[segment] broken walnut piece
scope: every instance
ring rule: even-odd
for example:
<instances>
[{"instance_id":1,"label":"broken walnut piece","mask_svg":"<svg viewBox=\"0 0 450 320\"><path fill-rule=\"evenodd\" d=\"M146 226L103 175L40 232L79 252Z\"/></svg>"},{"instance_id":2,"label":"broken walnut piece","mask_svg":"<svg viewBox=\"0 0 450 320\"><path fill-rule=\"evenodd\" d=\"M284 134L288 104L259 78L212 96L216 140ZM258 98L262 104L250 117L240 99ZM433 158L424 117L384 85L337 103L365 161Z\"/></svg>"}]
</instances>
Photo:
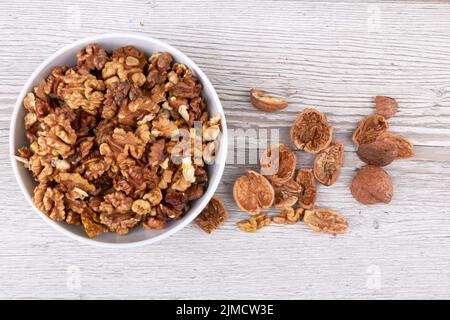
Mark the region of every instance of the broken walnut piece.
<instances>
[{"instance_id":1,"label":"broken walnut piece","mask_svg":"<svg viewBox=\"0 0 450 320\"><path fill-rule=\"evenodd\" d=\"M156 187L149 192L144 195L143 198L143 199L148 201L152 207L156 206L162 202L163 197L162 193L160 189Z\"/></svg>"},{"instance_id":2,"label":"broken walnut piece","mask_svg":"<svg viewBox=\"0 0 450 320\"><path fill-rule=\"evenodd\" d=\"M301 185L301 192L299 196L299 205L306 209L311 209L315 207L315 205L317 194L317 187L315 178L312 169L303 168L305 169L300 169L298 173L296 178L296 182Z\"/></svg>"},{"instance_id":3,"label":"broken walnut piece","mask_svg":"<svg viewBox=\"0 0 450 320\"><path fill-rule=\"evenodd\" d=\"M64 101L71 109L76 110L80 108L89 114L96 115L98 110L103 103L104 97L105 86L103 81L98 79L93 75L89 73L87 74L80 74L73 69L69 69L62 78L61 93Z\"/></svg>"},{"instance_id":4,"label":"broken walnut piece","mask_svg":"<svg viewBox=\"0 0 450 320\"><path fill-rule=\"evenodd\" d=\"M131 207L131 210L139 216L144 216L150 213L151 209L151 203L146 200L140 199L136 199L138 200L134 200Z\"/></svg>"},{"instance_id":5,"label":"broken walnut piece","mask_svg":"<svg viewBox=\"0 0 450 320\"><path fill-rule=\"evenodd\" d=\"M398 107L397 101L393 98L385 96L376 96L374 99L376 106L376 113L382 116L386 119L388 119L392 117L396 114Z\"/></svg>"},{"instance_id":6,"label":"broken walnut piece","mask_svg":"<svg viewBox=\"0 0 450 320\"><path fill-rule=\"evenodd\" d=\"M290 133L291 141L297 148L310 153L317 153L327 147L332 142L333 127L328 123L326 115L312 108L306 108L298 115L292 126Z\"/></svg>"},{"instance_id":7,"label":"broken walnut piece","mask_svg":"<svg viewBox=\"0 0 450 320\"><path fill-rule=\"evenodd\" d=\"M89 44L84 48L80 50L77 54L77 71L82 74L86 74L93 70L101 70L109 58L108 54L105 49L97 44Z\"/></svg>"},{"instance_id":8,"label":"broken walnut piece","mask_svg":"<svg viewBox=\"0 0 450 320\"><path fill-rule=\"evenodd\" d=\"M207 205L195 220L196 224L204 231L209 234L213 231L221 226L228 219L228 215L226 207L220 199L214 196Z\"/></svg>"},{"instance_id":9,"label":"broken walnut piece","mask_svg":"<svg viewBox=\"0 0 450 320\"><path fill-rule=\"evenodd\" d=\"M47 215L50 219L57 221L64 221L66 217L66 214L64 202L64 197L63 193L56 188L49 187L46 183L41 183L35 188L34 193L33 200L37 208Z\"/></svg>"},{"instance_id":10,"label":"broken walnut piece","mask_svg":"<svg viewBox=\"0 0 450 320\"><path fill-rule=\"evenodd\" d=\"M272 222L279 224L293 224L303 219L304 210L306 209L302 208L296 208L288 207L290 208L285 208L277 215L272 217Z\"/></svg>"},{"instance_id":11,"label":"broken walnut piece","mask_svg":"<svg viewBox=\"0 0 450 320\"><path fill-rule=\"evenodd\" d=\"M166 226L166 218L162 217L157 217L159 216L153 217L155 216L149 216L144 220L143 225L144 229L149 230L161 230L165 228Z\"/></svg>"},{"instance_id":12,"label":"broken walnut piece","mask_svg":"<svg viewBox=\"0 0 450 320\"><path fill-rule=\"evenodd\" d=\"M284 99L278 98L268 95L266 95L266 91L261 89L252 88L250 91L250 99L253 106L263 111L270 112L274 112L279 111L285 109L288 105L288 101Z\"/></svg>"},{"instance_id":13,"label":"broken walnut piece","mask_svg":"<svg viewBox=\"0 0 450 320\"><path fill-rule=\"evenodd\" d=\"M246 175L237 178L233 187L233 193L234 199L238 207L252 215L258 214L262 209L269 208L274 203L274 189L268 180L261 175L254 171L247 171Z\"/></svg>"},{"instance_id":14,"label":"broken walnut piece","mask_svg":"<svg viewBox=\"0 0 450 320\"><path fill-rule=\"evenodd\" d=\"M381 203L390 203L393 196L393 187L391 178L386 171L379 167L370 165L366 165L359 169L352 181L350 189L353 197L359 202L367 205Z\"/></svg>"},{"instance_id":15,"label":"broken walnut piece","mask_svg":"<svg viewBox=\"0 0 450 320\"><path fill-rule=\"evenodd\" d=\"M286 182L291 179L294 173L297 159L295 153L287 146L283 144L275 144L270 146L265 150L261 156L260 161L261 174L263 174L270 181L280 184Z\"/></svg>"},{"instance_id":16,"label":"broken walnut piece","mask_svg":"<svg viewBox=\"0 0 450 320\"><path fill-rule=\"evenodd\" d=\"M249 218L249 219L237 222L237 224L238 228L242 231L254 233L255 232L259 229L269 225L271 221L270 217L266 214L258 214L256 215Z\"/></svg>"},{"instance_id":17,"label":"broken walnut piece","mask_svg":"<svg viewBox=\"0 0 450 320\"><path fill-rule=\"evenodd\" d=\"M88 217L84 215L81 215L81 222L88 237L92 239L101 233L108 231L107 227L101 224L94 221Z\"/></svg>"},{"instance_id":18,"label":"broken walnut piece","mask_svg":"<svg viewBox=\"0 0 450 320\"><path fill-rule=\"evenodd\" d=\"M367 144L363 144L358 147L357 154L360 159L364 162L368 164L377 166L382 167L388 165L396 159L398 155L397 145L394 142L382 140L377 140Z\"/></svg>"},{"instance_id":19,"label":"broken walnut piece","mask_svg":"<svg viewBox=\"0 0 450 320\"><path fill-rule=\"evenodd\" d=\"M339 142L332 142L327 148L323 150L316 156L313 169L314 175L317 181L326 186L330 186L336 182L340 174L341 168L344 162L344 145Z\"/></svg>"},{"instance_id":20,"label":"broken walnut piece","mask_svg":"<svg viewBox=\"0 0 450 320\"><path fill-rule=\"evenodd\" d=\"M377 138L377 140L382 141L386 141L394 143L396 145L397 153L396 159L403 159L413 157L415 153L414 148L411 142L402 136L400 135L387 132L381 135Z\"/></svg>"},{"instance_id":21,"label":"broken walnut piece","mask_svg":"<svg viewBox=\"0 0 450 320\"><path fill-rule=\"evenodd\" d=\"M140 215L137 214L132 211L133 198L127 196L122 192L115 191L104 196L104 201L101 203L99 208L101 212L100 219L101 223L108 227L108 229L122 235L127 234L129 230L139 223L141 219Z\"/></svg>"},{"instance_id":22,"label":"broken walnut piece","mask_svg":"<svg viewBox=\"0 0 450 320\"><path fill-rule=\"evenodd\" d=\"M305 211L303 220L306 225L313 230L317 232L321 232L335 234L344 233L348 227L348 223L344 217L338 212L330 209L324 208L318 208L314 209L308 210Z\"/></svg>"},{"instance_id":23,"label":"broken walnut piece","mask_svg":"<svg viewBox=\"0 0 450 320\"><path fill-rule=\"evenodd\" d=\"M382 116L377 114L373 114L366 117L360 122L355 131L352 137L353 142L357 145L369 143L374 141L380 136L387 132L389 128L389 125L386 119Z\"/></svg>"}]
</instances>

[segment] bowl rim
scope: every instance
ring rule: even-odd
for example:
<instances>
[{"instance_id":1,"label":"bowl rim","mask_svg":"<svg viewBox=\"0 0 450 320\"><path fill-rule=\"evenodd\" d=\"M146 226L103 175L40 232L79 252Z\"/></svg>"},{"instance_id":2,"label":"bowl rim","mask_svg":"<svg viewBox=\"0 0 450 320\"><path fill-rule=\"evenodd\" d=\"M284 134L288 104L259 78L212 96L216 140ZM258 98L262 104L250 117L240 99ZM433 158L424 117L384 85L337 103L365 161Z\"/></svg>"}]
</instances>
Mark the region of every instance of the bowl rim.
<instances>
[{"instance_id":1,"label":"bowl rim","mask_svg":"<svg viewBox=\"0 0 450 320\"><path fill-rule=\"evenodd\" d=\"M227 154L228 137L226 120L223 108L217 93L214 88L209 79L197 65L197 64L181 51L165 42L146 35L133 33L106 33L100 35L92 36L83 38L64 46L52 54L39 65L32 73L23 86L17 98L11 117L9 136L9 147L10 159L16 181L19 185L21 192L33 209L44 221L56 230L73 239L92 246L104 248L128 248L139 247L160 241L176 233L192 222L203 209L213 196L223 176ZM156 45L163 47L168 51L181 57L189 68L193 69L194 73L198 76L202 84L204 90L209 92L221 115L221 122L222 130L219 150L216 155L216 162L218 165L216 180L209 181L207 192L199 199L201 201L195 213L186 212L179 224L156 236L148 239L136 241L128 243L121 243L103 242L76 234L62 227L59 222L53 221L36 207L26 189L24 181L20 178L17 161L14 157L16 153L15 146L15 135L16 127L19 122L17 118L25 96L28 92L32 84L40 73L58 57L75 48L99 41L112 40L112 39L125 38L142 41L144 47L146 42L151 42Z\"/></svg>"}]
</instances>

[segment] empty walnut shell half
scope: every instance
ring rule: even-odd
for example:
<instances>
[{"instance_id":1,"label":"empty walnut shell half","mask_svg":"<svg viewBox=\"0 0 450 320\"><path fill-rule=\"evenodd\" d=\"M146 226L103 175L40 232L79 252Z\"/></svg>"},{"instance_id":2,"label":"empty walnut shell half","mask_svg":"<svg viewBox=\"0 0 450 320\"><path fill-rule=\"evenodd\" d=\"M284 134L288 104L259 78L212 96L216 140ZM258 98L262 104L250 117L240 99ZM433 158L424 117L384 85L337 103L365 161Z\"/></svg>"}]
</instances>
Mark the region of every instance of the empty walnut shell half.
<instances>
[{"instance_id":1,"label":"empty walnut shell half","mask_svg":"<svg viewBox=\"0 0 450 320\"><path fill-rule=\"evenodd\" d=\"M373 114L366 117L360 122L353 135L352 139L354 143L358 146L361 144L366 144L374 141L380 136L385 133L389 129L389 125L386 119L382 116L377 114Z\"/></svg>"},{"instance_id":2,"label":"empty walnut shell half","mask_svg":"<svg viewBox=\"0 0 450 320\"><path fill-rule=\"evenodd\" d=\"M317 188L316 181L313 174L313 169L300 169L296 177L296 181L301 187L301 192L299 198L299 205L306 209L310 209L314 208L316 200L317 194Z\"/></svg>"},{"instance_id":3,"label":"empty walnut shell half","mask_svg":"<svg viewBox=\"0 0 450 320\"><path fill-rule=\"evenodd\" d=\"M385 96L376 96L374 100L375 100L376 108L376 113L382 116L386 119L388 119L392 117L396 114L398 107L397 101L393 98Z\"/></svg>"},{"instance_id":4,"label":"empty walnut shell half","mask_svg":"<svg viewBox=\"0 0 450 320\"><path fill-rule=\"evenodd\" d=\"M329 125L326 116L322 113L312 108L306 108L299 114L294 122L290 132L291 142L298 148L310 153L317 153L326 148L332 142L333 127Z\"/></svg>"},{"instance_id":5,"label":"empty walnut shell half","mask_svg":"<svg viewBox=\"0 0 450 320\"><path fill-rule=\"evenodd\" d=\"M344 145L339 142L333 142L330 146L320 152L316 157L314 163L314 175L317 180L322 184L326 186L330 186L336 182L340 174L341 168L343 164L344 160Z\"/></svg>"},{"instance_id":6,"label":"empty walnut shell half","mask_svg":"<svg viewBox=\"0 0 450 320\"><path fill-rule=\"evenodd\" d=\"M284 99L274 97L266 94L265 90L254 88L250 90L250 97L252 105L258 109L268 112L274 112L279 111L285 109L288 105L288 101Z\"/></svg>"},{"instance_id":7,"label":"empty walnut shell half","mask_svg":"<svg viewBox=\"0 0 450 320\"><path fill-rule=\"evenodd\" d=\"M363 144L358 147L357 154L362 161L368 164L382 167L388 165L395 160L398 154L397 148L396 144L390 141L380 140L375 141L367 144Z\"/></svg>"},{"instance_id":8,"label":"empty walnut shell half","mask_svg":"<svg viewBox=\"0 0 450 320\"><path fill-rule=\"evenodd\" d=\"M220 199L214 196L207 205L195 220L196 224L204 231L209 234L213 231L221 226L228 219L228 215L226 207Z\"/></svg>"},{"instance_id":9,"label":"empty walnut shell half","mask_svg":"<svg viewBox=\"0 0 450 320\"><path fill-rule=\"evenodd\" d=\"M270 146L262 154L260 159L260 163L261 173L268 179L274 183L280 184L286 182L291 179L294 173L297 159L295 154L290 148L283 144L275 144Z\"/></svg>"},{"instance_id":10,"label":"empty walnut shell half","mask_svg":"<svg viewBox=\"0 0 450 320\"><path fill-rule=\"evenodd\" d=\"M262 209L269 208L274 203L274 189L268 180L256 172L249 170L245 176L238 177L234 184L233 191L234 200L239 208L253 215L258 214Z\"/></svg>"},{"instance_id":11,"label":"empty walnut shell half","mask_svg":"<svg viewBox=\"0 0 450 320\"><path fill-rule=\"evenodd\" d=\"M285 208L294 206L297 202L299 197L288 192L281 190L276 190L275 192L274 207L277 208Z\"/></svg>"},{"instance_id":12,"label":"empty walnut shell half","mask_svg":"<svg viewBox=\"0 0 450 320\"><path fill-rule=\"evenodd\" d=\"M411 142L402 136L400 135L389 133L384 133L384 134L378 137L377 140L384 141L388 141L393 143L396 145L397 153L396 159L403 159L413 157L415 153L414 148Z\"/></svg>"},{"instance_id":13,"label":"empty walnut shell half","mask_svg":"<svg viewBox=\"0 0 450 320\"><path fill-rule=\"evenodd\" d=\"M351 192L354 198L359 202L367 205L381 203L388 203L391 201L393 194L393 187L391 178L386 171L379 167L370 165L366 165L359 169L351 184Z\"/></svg>"},{"instance_id":14,"label":"empty walnut shell half","mask_svg":"<svg viewBox=\"0 0 450 320\"><path fill-rule=\"evenodd\" d=\"M305 211L303 220L305 224L313 230L317 232L321 232L335 234L344 233L348 227L348 223L344 217L338 212L330 209L324 208L318 208L314 209Z\"/></svg>"}]
</instances>

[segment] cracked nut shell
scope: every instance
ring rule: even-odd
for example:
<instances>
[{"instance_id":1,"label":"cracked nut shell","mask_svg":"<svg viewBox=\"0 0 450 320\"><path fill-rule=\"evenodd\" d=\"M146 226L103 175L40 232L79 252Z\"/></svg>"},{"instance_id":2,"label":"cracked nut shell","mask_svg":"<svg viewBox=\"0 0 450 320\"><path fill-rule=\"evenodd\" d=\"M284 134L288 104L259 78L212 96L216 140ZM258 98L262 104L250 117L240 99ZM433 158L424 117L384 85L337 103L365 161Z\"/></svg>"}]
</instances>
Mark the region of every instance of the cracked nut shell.
<instances>
[{"instance_id":1,"label":"cracked nut shell","mask_svg":"<svg viewBox=\"0 0 450 320\"><path fill-rule=\"evenodd\" d=\"M313 169L315 178L322 184L326 186L330 186L336 182L340 174L341 168L344 162L344 145L339 142L333 142L330 146L320 152L316 157L314 163L314 169Z\"/></svg>"},{"instance_id":2,"label":"cracked nut shell","mask_svg":"<svg viewBox=\"0 0 450 320\"><path fill-rule=\"evenodd\" d=\"M298 115L292 126L290 133L291 141L297 148L310 153L317 153L326 148L331 143L332 139L333 127L329 125L326 116L322 113L312 108L306 108Z\"/></svg>"},{"instance_id":3,"label":"cracked nut shell","mask_svg":"<svg viewBox=\"0 0 450 320\"><path fill-rule=\"evenodd\" d=\"M353 135L352 139L354 143L358 146L361 144L366 144L374 141L380 136L385 133L389 129L389 125L386 119L382 116L377 114L373 114L366 117L360 122Z\"/></svg>"},{"instance_id":4,"label":"cracked nut shell","mask_svg":"<svg viewBox=\"0 0 450 320\"><path fill-rule=\"evenodd\" d=\"M285 99L278 98L268 95L266 95L266 91L261 89L252 88L250 91L250 97L252 105L258 109L263 111L270 112L274 112L279 111L285 109L288 105L288 101Z\"/></svg>"},{"instance_id":5,"label":"cracked nut shell","mask_svg":"<svg viewBox=\"0 0 450 320\"><path fill-rule=\"evenodd\" d=\"M374 100L376 105L376 113L382 116L386 119L388 119L392 117L396 114L398 107L397 101L393 98L385 96L376 96Z\"/></svg>"},{"instance_id":6,"label":"cracked nut shell","mask_svg":"<svg viewBox=\"0 0 450 320\"><path fill-rule=\"evenodd\" d=\"M254 171L249 170L245 175L238 178L235 182L233 188L233 197L238 207L242 210L247 212L252 215L258 214L263 209L271 207L274 201L275 196L273 187L268 180L261 175Z\"/></svg>"},{"instance_id":7,"label":"cracked nut shell","mask_svg":"<svg viewBox=\"0 0 450 320\"><path fill-rule=\"evenodd\" d=\"M292 150L287 146L283 144L275 144L270 146L265 150L261 156L260 160L260 164L261 172L268 180L274 183L279 184L285 183L291 179L294 173L297 161L296 156Z\"/></svg>"},{"instance_id":8,"label":"cracked nut shell","mask_svg":"<svg viewBox=\"0 0 450 320\"><path fill-rule=\"evenodd\" d=\"M388 141L393 143L396 145L397 153L396 159L403 159L413 157L415 153L414 148L411 142L402 136L400 135L389 133L385 133L377 138L377 140L384 141Z\"/></svg>"}]
</instances>

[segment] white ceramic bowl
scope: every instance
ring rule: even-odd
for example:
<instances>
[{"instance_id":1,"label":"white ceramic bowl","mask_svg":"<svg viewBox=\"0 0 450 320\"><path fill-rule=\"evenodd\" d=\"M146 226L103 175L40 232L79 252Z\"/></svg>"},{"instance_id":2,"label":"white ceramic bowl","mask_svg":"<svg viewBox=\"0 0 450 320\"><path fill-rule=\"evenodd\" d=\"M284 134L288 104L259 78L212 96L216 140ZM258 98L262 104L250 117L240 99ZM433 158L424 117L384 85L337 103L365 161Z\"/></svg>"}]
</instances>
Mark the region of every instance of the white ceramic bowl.
<instances>
[{"instance_id":1,"label":"white ceramic bowl","mask_svg":"<svg viewBox=\"0 0 450 320\"><path fill-rule=\"evenodd\" d=\"M177 49L161 41L143 35L131 34L108 34L82 39L63 48L52 55L35 70L22 89L16 103L12 116L9 139L11 159L14 173L21 189L27 200L34 209L46 222L57 230L70 237L87 244L92 244L103 247L134 247L157 242L180 230L192 221L206 205L213 195L221 179L225 165L227 146L227 130L225 116L218 95L207 77L193 61ZM222 116L222 133L215 163L208 166L209 184L207 189L202 197L192 203L189 211L179 220L171 222L164 230L145 230L139 226L131 230L129 234L122 236L111 233L104 233L91 240L87 237L82 227L53 221L35 207L32 200L33 190L36 184L28 170L13 157L19 147L27 145L23 120L27 110L22 106L25 95L33 89L41 79L47 78L52 68L59 65L73 66L76 62L76 52L90 43L98 43L109 51L128 45L132 45L149 55L155 52L166 51L173 55L175 61L185 64L190 67L203 85L203 90L202 94L207 104L207 108L211 115L219 111Z\"/></svg>"}]
</instances>

